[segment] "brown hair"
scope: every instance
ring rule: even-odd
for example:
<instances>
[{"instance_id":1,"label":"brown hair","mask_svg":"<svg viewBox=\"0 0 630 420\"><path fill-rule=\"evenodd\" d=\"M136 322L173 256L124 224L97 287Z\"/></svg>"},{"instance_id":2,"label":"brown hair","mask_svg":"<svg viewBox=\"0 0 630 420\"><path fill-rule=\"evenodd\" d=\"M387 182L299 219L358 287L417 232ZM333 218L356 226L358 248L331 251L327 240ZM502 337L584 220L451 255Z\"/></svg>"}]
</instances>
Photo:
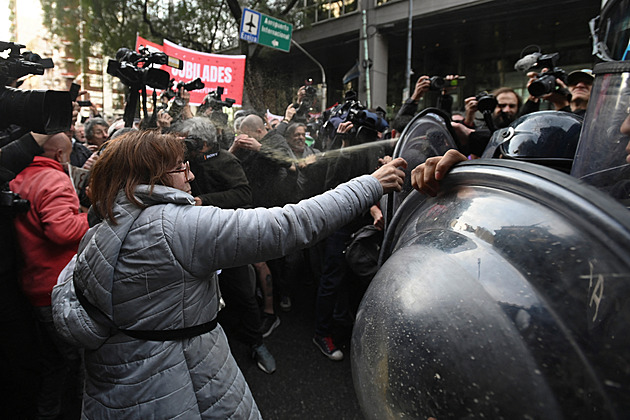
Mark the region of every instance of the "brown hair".
<instances>
[{"instance_id":1,"label":"brown hair","mask_svg":"<svg viewBox=\"0 0 630 420\"><path fill-rule=\"evenodd\" d=\"M185 146L182 140L171 134L161 134L157 131L152 130L132 131L106 143L103 152L92 168L90 180L90 192L91 200L98 214L116 224L113 208L116 197L120 190L124 190L126 197L134 204L140 207L145 207L134 195L136 187L141 184L149 184L151 193L155 185L169 185L170 178L167 172L173 169L183 158L185 151Z\"/></svg>"},{"instance_id":2,"label":"brown hair","mask_svg":"<svg viewBox=\"0 0 630 420\"><path fill-rule=\"evenodd\" d=\"M507 87L502 87L495 89L492 93L492 94L495 98L499 95L505 93L511 93L515 95L517 99L517 108L519 111L522 105L522 100L520 96L514 89Z\"/></svg>"}]
</instances>

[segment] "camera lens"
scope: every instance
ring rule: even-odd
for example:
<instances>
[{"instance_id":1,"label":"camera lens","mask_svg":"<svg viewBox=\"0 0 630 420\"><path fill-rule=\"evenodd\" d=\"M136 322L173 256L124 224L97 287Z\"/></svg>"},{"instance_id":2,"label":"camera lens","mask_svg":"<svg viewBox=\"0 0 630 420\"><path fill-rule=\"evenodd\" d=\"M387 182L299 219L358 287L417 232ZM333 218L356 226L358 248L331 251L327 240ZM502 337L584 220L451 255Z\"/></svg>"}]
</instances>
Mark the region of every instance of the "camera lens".
<instances>
[{"instance_id":1,"label":"camera lens","mask_svg":"<svg viewBox=\"0 0 630 420\"><path fill-rule=\"evenodd\" d=\"M0 126L4 127L10 124L15 124L40 134L53 134L66 131L70 128L72 116L72 105L69 91L20 90L2 86L0 90Z\"/></svg>"},{"instance_id":2,"label":"camera lens","mask_svg":"<svg viewBox=\"0 0 630 420\"><path fill-rule=\"evenodd\" d=\"M479 111L484 112L489 111L493 111L497 105L497 101L494 96L485 92L481 92L483 93L478 94L476 98L478 103L477 107Z\"/></svg>"},{"instance_id":3,"label":"camera lens","mask_svg":"<svg viewBox=\"0 0 630 420\"><path fill-rule=\"evenodd\" d=\"M538 97L553 92L556 84L556 77L552 75L547 74L532 82L528 88L529 93L533 96Z\"/></svg>"},{"instance_id":4,"label":"camera lens","mask_svg":"<svg viewBox=\"0 0 630 420\"><path fill-rule=\"evenodd\" d=\"M439 76L432 76L430 79L430 90L440 90L444 88L445 82L443 78Z\"/></svg>"}]
</instances>

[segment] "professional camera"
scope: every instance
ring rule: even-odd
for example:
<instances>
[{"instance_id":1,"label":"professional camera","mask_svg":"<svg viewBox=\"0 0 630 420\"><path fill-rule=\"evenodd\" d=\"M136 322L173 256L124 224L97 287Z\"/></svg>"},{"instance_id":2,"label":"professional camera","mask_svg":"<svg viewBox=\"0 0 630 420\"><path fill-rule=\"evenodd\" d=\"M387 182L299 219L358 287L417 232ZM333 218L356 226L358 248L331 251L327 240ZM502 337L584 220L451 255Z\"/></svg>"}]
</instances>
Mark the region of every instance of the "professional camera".
<instances>
[{"instance_id":1,"label":"professional camera","mask_svg":"<svg viewBox=\"0 0 630 420\"><path fill-rule=\"evenodd\" d=\"M224 106L229 108L233 106L236 101L235 99L229 98L221 99L224 92L224 87L218 86L215 92L210 92L206 98L210 107L216 111L221 111Z\"/></svg>"},{"instance_id":2,"label":"professional camera","mask_svg":"<svg viewBox=\"0 0 630 420\"><path fill-rule=\"evenodd\" d=\"M230 98L222 98L224 91L224 87L218 86L216 90L209 93L204 99L204 100L198 109L197 115L206 115L212 109L212 115L219 114L225 115L225 121L227 124L227 116L223 112L223 107L231 108L237 100Z\"/></svg>"},{"instance_id":3,"label":"professional camera","mask_svg":"<svg viewBox=\"0 0 630 420\"><path fill-rule=\"evenodd\" d=\"M312 106L317 96L317 92L316 88L312 86L313 80L309 79L305 81L305 95L300 103L294 103L293 106L296 110L294 117L292 118L292 122L300 122L304 123L307 121L307 117L308 113Z\"/></svg>"},{"instance_id":4,"label":"professional camera","mask_svg":"<svg viewBox=\"0 0 630 420\"><path fill-rule=\"evenodd\" d=\"M528 88L529 93L536 98L553 92L557 90L556 80L559 79L566 83L566 72L562 69L555 66L559 58L559 53L542 54L538 51L520 58L515 65L515 69L525 72L534 67L538 67L545 70L537 74L537 79L532 82Z\"/></svg>"},{"instance_id":5,"label":"professional camera","mask_svg":"<svg viewBox=\"0 0 630 420\"><path fill-rule=\"evenodd\" d=\"M4 128L14 124L31 131L44 134L52 134L69 130L72 122L72 105L69 91L36 90L21 90L5 86L28 74L43 75L45 69L54 67L52 59L45 59L29 51L23 53L19 51L26 46L14 43L0 41L0 52L10 50L7 57L0 57L0 128Z\"/></svg>"},{"instance_id":6,"label":"professional camera","mask_svg":"<svg viewBox=\"0 0 630 420\"><path fill-rule=\"evenodd\" d=\"M547 68L547 70L538 74L538 79L532 82L528 88L529 93L534 96L538 97L555 91L557 87L556 83L556 79L560 79L565 83L567 82L566 73L564 70L555 66L559 56L558 52L557 53L542 55L538 61L538 66L545 68Z\"/></svg>"},{"instance_id":7,"label":"professional camera","mask_svg":"<svg viewBox=\"0 0 630 420\"><path fill-rule=\"evenodd\" d=\"M125 108L124 119L126 127L132 127L136 114L136 109L141 90L142 91L145 120L149 121L146 103L146 86L156 89L168 89L170 84L170 77L169 73L163 70L153 67L153 65L167 65L179 69L183 69L183 61L169 56L162 52L150 52L147 47L140 48L138 52L123 47L118 50L116 54L116 58L108 60L107 73L120 79L122 83L129 87L129 94ZM154 103L156 97L154 91Z\"/></svg>"},{"instance_id":8,"label":"professional camera","mask_svg":"<svg viewBox=\"0 0 630 420\"><path fill-rule=\"evenodd\" d=\"M493 118L493 113L498 104L497 99L491 94L486 91L482 91L476 95L477 107L482 114L487 127L491 133L497 130Z\"/></svg>"},{"instance_id":9,"label":"professional camera","mask_svg":"<svg viewBox=\"0 0 630 420\"><path fill-rule=\"evenodd\" d=\"M190 91L203 89L205 86L200 77L194 80L186 83L182 82L175 83L175 79L171 79L169 83L168 88L164 90L163 95L166 96L169 100L177 96L180 88L184 88L186 91L190 92Z\"/></svg>"},{"instance_id":10,"label":"professional camera","mask_svg":"<svg viewBox=\"0 0 630 420\"><path fill-rule=\"evenodd\" d=\"M352 122L353 128L345 136L350 140L350 145L355 145L375 141L378 137L378 133L383 131L388 127L388 123L384 119L385 112L381 109L375 113L370 111L357 100L356 92L350 91L346 93L344 104L339 105L332 110L329 121L325 125L329 123L331 119L336 118L340 119L344 122ZM330 125L327 127L322 127L326 130L330 130Z\"/></svg>"},{"instance_id":11,"label":"professional camera","mask_svg":"<svg viewBox=\"0 0 630 420\"><path fill-rule=\"evenodd\" d=\"M188 91L203 89L205 86L200 77L187 83L181 82L175 83L174 79L170 80L168 88L163 91L162 96L167 102L174 98L175 98L172 103L168 112L173 119L177 119L181 113L182 109L186 106L184 99L178 95L181 88L183 88ZM165 104L156 108L157 109L167 109L169 105Z\"/></svg>"},{"instance_id":12,"label":"professional camera","mask_svg":"<svg viewBox=\"0 0 630 420\"><path fill-rule=\"evenodd\" d=\"M477 107L479 111L483 113L488 112L492 113L495 109L498 103L495 97L491 94L486 91L481 91L483 92L478 93L475 98L478 104Z\"/></svg>"},{"instance_id":13,"label":"professional camera","mask_svg":"<svg viewBox=\"0 0 630 420\"><path fill-rule=\"evenodd\" d=\"M183 61L169 56L162 52L151 52L145 47L138 52L125 48L121 48L117 51L115 59L110 59L107 68L107 73L118 78L125 84L133 88L140 88L143 86L147 86L157 89L166 89L169 87L170 79L169 73L163 70L152 67L152 65L167 65L179 69L183 69Z\"/></svg>"}]
</instances>

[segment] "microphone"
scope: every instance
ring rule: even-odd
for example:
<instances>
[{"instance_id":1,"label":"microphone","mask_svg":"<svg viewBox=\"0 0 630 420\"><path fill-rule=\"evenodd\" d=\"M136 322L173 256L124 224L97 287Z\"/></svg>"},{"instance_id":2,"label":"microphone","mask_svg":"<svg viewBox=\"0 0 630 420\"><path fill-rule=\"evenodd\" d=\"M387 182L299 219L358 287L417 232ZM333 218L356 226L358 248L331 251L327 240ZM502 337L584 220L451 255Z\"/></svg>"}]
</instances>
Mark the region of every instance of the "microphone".
<instances>
[{"instance_id":1,"label":"microphone","mask_svg":"<svg viewBox=\"0 0 630 420\"><path fill-rule=\"evenodd\" d=\"M535 52L530 54L523 57L516 62L514 66L515 70L522 72L525 72L530 69L536 65L538 60L542 54L538 52Z\"/></svg>"}]
</instances>

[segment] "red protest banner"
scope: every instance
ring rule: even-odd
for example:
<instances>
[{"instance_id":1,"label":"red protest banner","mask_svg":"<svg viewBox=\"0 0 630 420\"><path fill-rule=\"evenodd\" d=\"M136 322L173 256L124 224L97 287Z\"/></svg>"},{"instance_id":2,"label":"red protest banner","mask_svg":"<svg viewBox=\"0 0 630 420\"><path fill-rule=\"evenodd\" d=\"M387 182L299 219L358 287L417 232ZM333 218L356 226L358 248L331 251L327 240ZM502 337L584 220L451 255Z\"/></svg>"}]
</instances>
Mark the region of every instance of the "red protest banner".
<instances>
[{"instance_id":1,"label":"red protest banner","mask_svg":"<svg viewBox=\"0 0 630 420\"><path fill-rule=\"evenodd\" d=\"M200 105L207 94L215 90L220 86L224 88L222 99L230 98L235 100L235 105L242 105L242 101L246 55L222 55L200 52L186 48L166 40L162 46L151 42L138 36L136 43L136 51L141 46L146 46L152 51L159 50L170 56L184 61L184 68L181 70L164 65L159 68L166 71L178 82L187 83L200 77L205 86L203 90L190 91L190 105Z\"/></svg>"},{"instance_id":2,"label":"red protest banner","mask_svg":"<svg viewBox=\"0 0 630 420\"><path fill-rule=\"evenodd\" d=\"M164 68L177 80L188 82L200 77L205 86L203 90L192 91L190 103L194 105L200 104L208 93L216 90L218 86L224 87L223 99L228 98L234 99L236 105L242 105L242 101L246 55L222 55L199 52L182 47L164 39L164 52L168 55L184 61L184 69Z\"/></svg>"}]
</instances>

